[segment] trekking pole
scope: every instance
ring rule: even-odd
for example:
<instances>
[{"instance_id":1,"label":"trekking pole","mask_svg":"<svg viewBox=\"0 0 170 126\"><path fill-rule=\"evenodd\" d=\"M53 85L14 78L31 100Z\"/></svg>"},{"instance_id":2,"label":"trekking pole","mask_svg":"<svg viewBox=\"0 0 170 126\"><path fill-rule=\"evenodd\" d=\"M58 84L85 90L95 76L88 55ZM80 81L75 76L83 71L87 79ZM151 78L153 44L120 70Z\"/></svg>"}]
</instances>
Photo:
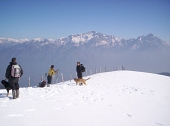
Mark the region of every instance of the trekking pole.
<instances>
[{"instance_id":1,"label":"trekking pole","mask_svg":"<svg viewBox=\"0 0 170 126\"><path fill-rule=\"evenodd\" d=\"M47 83L47 73L45 73L45 79Z\"/></svg>"},{"instance_id":2,"label":"trekking pole","mask_svg":"<svg viewBox=\"0 0 170 126\"><path fill-rule=\"evenodd\" d=\"M45 73L45 76L46 80L45 78L47 85L48 88L49 86L47 78L47 73Z\"/></svg>"},{"instance_id":3,"label":"trekking pole","mask_svg":"<svg viewBox=\"0 0 170 126\"><path fill-rule=\"evenodd\" d=\"M56 85L58 82L58 72L56 75Z\"/></svg>"},{"instance_id":4,"label":"trekking pole","mask_svg":"<svg viewBox=\"0 0 170 126\"><path fill-rule=\"evenodd\" d=\"M56 76L56 85L58 82L58 75L59 69L57 69Z\"/></svg>"}]
</instances>

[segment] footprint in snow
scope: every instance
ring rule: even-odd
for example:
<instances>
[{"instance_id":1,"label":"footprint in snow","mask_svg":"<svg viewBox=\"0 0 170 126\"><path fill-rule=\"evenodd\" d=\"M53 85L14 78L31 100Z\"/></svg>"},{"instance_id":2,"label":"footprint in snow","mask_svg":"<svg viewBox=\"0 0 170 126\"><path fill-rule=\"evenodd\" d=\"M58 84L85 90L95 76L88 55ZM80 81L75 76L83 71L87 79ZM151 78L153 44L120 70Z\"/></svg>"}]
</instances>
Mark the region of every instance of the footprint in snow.
<instances>
[{"instance_id":1,"label":"footprint in snow","mask_svg":"<svg viewBox=\"0 0 170 126\"><path fill-rule=\"evenodd\" d=\"M165 126L163 124L159 123L154 123L160 126Z\"/></svg>"},{"instance_id":2,"label":"footprint in snow","mask_svg":"<svg viewBox=\"0 0 170 126\"><path fill-rule=\"evenodd\" d=\"M128 114L127 115L128 117L132 117L132 115Z\"/></svg>"}]
</instances>

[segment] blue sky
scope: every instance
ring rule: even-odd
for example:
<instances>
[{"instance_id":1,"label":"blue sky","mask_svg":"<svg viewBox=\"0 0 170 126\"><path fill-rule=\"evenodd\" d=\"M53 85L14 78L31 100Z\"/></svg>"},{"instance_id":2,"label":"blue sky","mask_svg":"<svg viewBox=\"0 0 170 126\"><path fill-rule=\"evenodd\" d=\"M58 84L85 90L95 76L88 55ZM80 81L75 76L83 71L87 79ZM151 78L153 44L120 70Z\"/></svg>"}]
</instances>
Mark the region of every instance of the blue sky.
<instances>
[{"instance_id":1,"label":"blue sky","mask_svg":"<svg viewBox=\"0 0 170 126\"><path fill-rule=\"evenodd\" d=\"M71 34L84 33L92 30L106 34L113 35L117 37L121 37L126 39L133 38L151 33L157 36L166 42L170 43L170 0L0 0L0 37L6 37L18 39L29 38L27 39L40 38L57 39L61 37L65 37Z\"/></svg>"}]
</instances>

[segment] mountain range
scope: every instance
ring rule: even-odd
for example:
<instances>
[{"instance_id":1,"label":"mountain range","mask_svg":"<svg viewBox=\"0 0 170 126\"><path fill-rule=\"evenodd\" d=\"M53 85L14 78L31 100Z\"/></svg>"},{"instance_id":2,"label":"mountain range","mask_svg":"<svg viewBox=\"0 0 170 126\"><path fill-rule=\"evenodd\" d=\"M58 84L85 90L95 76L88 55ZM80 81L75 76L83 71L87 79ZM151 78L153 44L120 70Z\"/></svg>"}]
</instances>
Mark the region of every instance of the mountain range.
<instances>
[{"instance_id":1,"label":"mountain range","mask_svg":"<svg viewBox=\"0 0 170 126\"><path fill-rule=\"evenodd\" d=\"M102 71L115 70L119 68L123 65L126 69L156 73L165 72L170 72L170 45L153 34L149 34L144 36L140 36L136 38L128 39L128 40L110 35L108 35L94 31L88 31L90 32L80 34L72 35L54 40L55 39L36 38L32 40L24 39L0 38L0 65L1 63L0 72L0 79L4 79L4 74L7 66L11 60L12 57L16 57L18 62L24 69L24 74L21 80L22 85L27 85L28 76L31 77L32 84L35 85L40 81L41 75L44 75L48 70L51 65L54 64L56 68L60 69L60 72L64 74L65 81L69 79L71 74L73 78L77 75L75 70L77 61L83 63L86 68L88 75L90 70L94 73L98 68L102 69Z\"/></svg>"},{"instance_id":2,"label":"mountain range","mask_svg":"<svg viewBox=\"0 0 170 126\"><path fill-rule=\"evenodd\" d=\"M82 46L102 48L108 48L119 49L134 50L138 50L153 49L170 48L170 45L163 41L159 38L153 35L154 34L149 34L145 36L140 36L136 39L134 38L127 40L126 40L122 38L115 37L112 35L106 35L102 33L100 33L93 31L88 32L83 34L72 35L55 40L51 39L40 38L36 38L32 40L26 39L18 39L4 38L0 38L0 44L1 50L4 45L8 47L8 46L20 44L31 44L37 46L43 46L52 45L56 47L57 49L63 46L70 48L76 46Z\"/></svg>"}]
</instances>

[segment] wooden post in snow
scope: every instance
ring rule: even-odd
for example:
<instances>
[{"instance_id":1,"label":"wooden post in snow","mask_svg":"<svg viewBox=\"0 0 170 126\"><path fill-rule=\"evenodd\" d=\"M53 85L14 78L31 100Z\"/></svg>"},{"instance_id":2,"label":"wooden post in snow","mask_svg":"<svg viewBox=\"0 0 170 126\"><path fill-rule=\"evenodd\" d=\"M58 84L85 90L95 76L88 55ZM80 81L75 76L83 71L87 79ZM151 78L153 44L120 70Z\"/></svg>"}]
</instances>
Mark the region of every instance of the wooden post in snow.
<instances>
[{"instance_id":1,"label":"wooden post in snow","mask_svg":"<svg viewBox=\"0 0 170 126\"><path fill-rule=\"evenodd\" d=\"M41 81L43 81L43 74L41 77Z\"/></svg>"},{"instance_id":2,"label":"wooden post in snow","mask_svg":"<svg viewBox=\"0 0 170 126\"><path fill-rule=\"evenodd\" d=\"M72 79L72 78L71 74L70 77L70 83Z\"/></svg>"},{"instance_id":3,"label":"wooden post in snow","mask_svg":"<svg viewBox=\"0 0 170 126\"><path fill-rule=\"evenodd\" d=\"M63 84L64 82L64 78L62 72L61 75Z\"/></svg>"},{"instance_id":4,"label":"wooden post in snow","mask_svg":"<svg viewBox=\"0 0 170 126\"><path fill-rule=\"evenodd\" d=\"M90 75L92 75L92 70L90 70Z\"/></svg>"},{"instance_id":5,"label":"wooden post in snow","mask_svg":"<svg viewBox=\"0 0 170 126\"><path fill-rule=\"evenodd\" d=\"M28 79L28 87L30 87L30 76Z\"/></svg>"},{"instance_id":6,"label":"wooden post in snow","mask_svg":"<svg viewBox=\"0 0 170 126\"><path fill-rule=\"evenodd\" d=\"M97 68L95 68L95 74L97 74Z\"/></svg>"}]
</instances>

